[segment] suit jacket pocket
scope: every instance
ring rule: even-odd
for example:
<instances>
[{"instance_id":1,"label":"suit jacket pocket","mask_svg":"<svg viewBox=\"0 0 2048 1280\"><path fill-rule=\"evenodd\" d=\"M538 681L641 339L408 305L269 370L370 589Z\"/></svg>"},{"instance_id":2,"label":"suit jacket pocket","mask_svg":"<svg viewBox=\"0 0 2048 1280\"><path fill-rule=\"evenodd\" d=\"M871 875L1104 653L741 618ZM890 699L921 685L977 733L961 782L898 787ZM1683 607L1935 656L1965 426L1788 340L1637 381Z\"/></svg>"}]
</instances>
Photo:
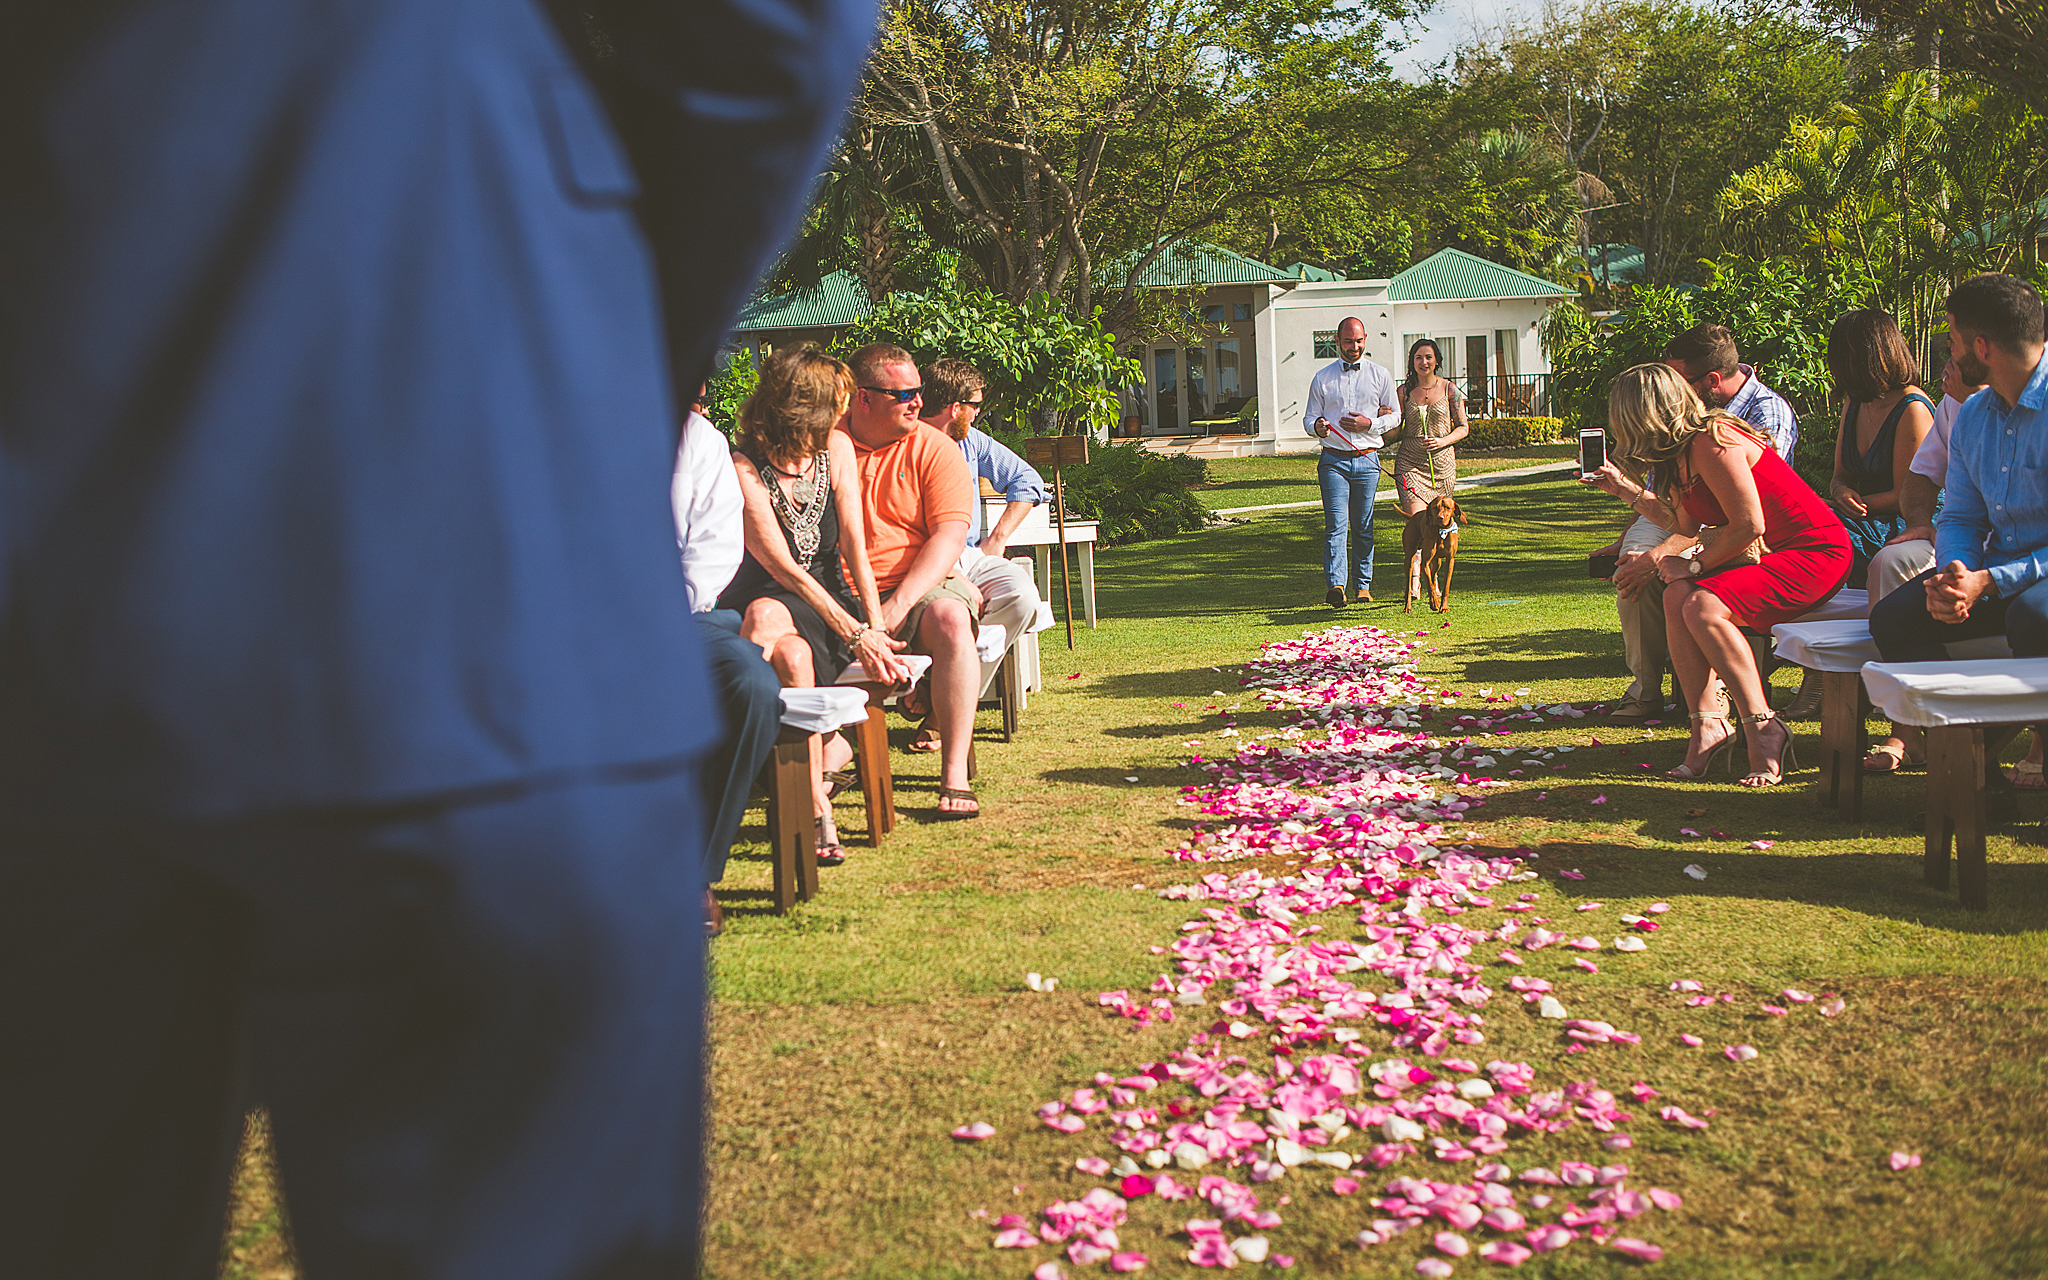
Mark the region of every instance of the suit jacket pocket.
<instances>
[{"instance_id":1,"label":"suit jacket pocket","mask_svg":"<svg viewBox=\"0 0 2048 1280\"><path fill-rule=\"evenodd\" d=\"M613 204L633 200L639 193L639 185L628 157L597 94L578 71L561 68L546 74L538 87L539 112L558 179L572 198L587 203Z\"/></svg>"}]
</instances>

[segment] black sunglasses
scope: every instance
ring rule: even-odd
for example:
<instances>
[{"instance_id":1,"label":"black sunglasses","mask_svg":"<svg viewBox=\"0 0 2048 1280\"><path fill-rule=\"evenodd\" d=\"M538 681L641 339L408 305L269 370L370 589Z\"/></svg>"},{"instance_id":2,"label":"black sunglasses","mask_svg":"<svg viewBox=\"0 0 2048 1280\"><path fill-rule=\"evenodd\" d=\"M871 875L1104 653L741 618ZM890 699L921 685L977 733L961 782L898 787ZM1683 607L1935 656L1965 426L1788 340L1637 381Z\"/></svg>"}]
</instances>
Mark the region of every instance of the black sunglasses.
<instances>
[{"instance_id":1,"label":"black sunglasses","mask_svg":"<svg viewBox=\"0 0 2048 1280\"><path fill-rule=\"evenodd\" d=\"M982 409L985 402L982 400L958 400L953 403L979 410Z\"/></svg>"},{"instance_id":2,"label":"black sunglasses","mask_svg":"<svg viewBox=\"0 0 2048 1280\"><path fill-rule=\"evenodd\" d=\"M899 389L863 386L861 390L892 397L898 404L906 404L922 395L923 390L921 386L904 389Z\"/></svg>"}]
</instances>

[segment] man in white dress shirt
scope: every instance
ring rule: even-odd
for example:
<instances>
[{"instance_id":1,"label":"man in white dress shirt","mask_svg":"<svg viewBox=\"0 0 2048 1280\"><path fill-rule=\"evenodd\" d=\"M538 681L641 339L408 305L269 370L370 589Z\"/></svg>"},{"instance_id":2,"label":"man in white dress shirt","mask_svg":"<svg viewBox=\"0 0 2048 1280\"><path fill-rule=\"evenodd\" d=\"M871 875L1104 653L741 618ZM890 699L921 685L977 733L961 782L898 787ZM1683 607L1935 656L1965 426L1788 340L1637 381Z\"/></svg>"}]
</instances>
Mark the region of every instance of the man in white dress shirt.
<instances>
[{"instance_id":1,"label":"man in white dress shirt","mask_svg":"<svg viewBox=\"0 0 2048 1280\"><path fill-rule=\"evenodd\" d=\"M672 504L686 588L725 721L725 736L700 766L700 781L708 823L702 862L706 886L720 881L757 777L778 734L781 712L779 679L756 645L739 636L740 614L715 608L715 601L734 576L742 560L742 494L726 437L699 412L703 406L702 391L686 418L672 483ZM716 932L723 915L708 887L705 902L708 925Z\"/></svg>"},{"instance_id":2,"label":"man in white dress shirt","mask_svg":"<svg viewBox=\"0 0 2048 1280\"><path fill-rule=\"evenodd\" d=\"M1386 434L1400 422L1395 383L1390 371L1364 356L1365 327L1356 317L1341 320L1335 336L1341 359L1314 374L1305 401L1304 428L1324 443L1317 468L1325 515L1327 603L1342 608L1354 589L1358 602L1371 602L1375 498L1381 471L1379 452Z\"/></svg>"}]
</instances>

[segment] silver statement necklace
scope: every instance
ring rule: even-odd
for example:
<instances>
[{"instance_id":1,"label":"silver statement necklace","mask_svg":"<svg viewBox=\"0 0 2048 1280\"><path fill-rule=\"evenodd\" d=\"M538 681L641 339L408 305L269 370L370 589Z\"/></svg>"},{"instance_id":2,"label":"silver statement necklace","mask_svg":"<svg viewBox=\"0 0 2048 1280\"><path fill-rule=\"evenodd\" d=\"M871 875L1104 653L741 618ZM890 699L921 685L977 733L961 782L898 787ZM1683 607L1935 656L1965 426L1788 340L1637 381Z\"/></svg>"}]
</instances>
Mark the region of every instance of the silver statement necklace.
<instances>
[{"instance_id":1,"label":"silver statement necklace","mask_svg":"<svg viewBox=\"0 0 2048 1280\"><path fill-rule=\"evenodd\" d=\"M755 466L770 494L771 507L784 527L790 532L800 559L807 563L816 555L820 542L824 503L817 501L820 494L820 481L829 466L828 454L821 449L813 457L808 471L788 473L770 463L755 460ZM776 477L793 480L787 495Z\"/></svg>"}]
</instances>

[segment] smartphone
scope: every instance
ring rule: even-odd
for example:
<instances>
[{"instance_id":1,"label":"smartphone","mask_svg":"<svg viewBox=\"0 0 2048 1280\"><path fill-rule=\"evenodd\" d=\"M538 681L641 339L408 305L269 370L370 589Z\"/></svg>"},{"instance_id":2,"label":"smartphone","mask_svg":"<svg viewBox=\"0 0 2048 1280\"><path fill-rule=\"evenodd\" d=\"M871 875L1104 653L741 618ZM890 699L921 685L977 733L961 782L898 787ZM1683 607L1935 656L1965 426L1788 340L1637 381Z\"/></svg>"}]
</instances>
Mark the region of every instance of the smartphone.
<instances>
[{"instance_id":1,"label":"smartphone","mask_svg":"<svg viewBox=\"0 0 2048 1280\"><path fill-rule=\"evenodd\" d=\"M1606 462L1606 441L1604 432L1598 429L1585 429L1579 433L1579 468L1582 476L1590 478Z\"/></svg>"}]
</instances>

